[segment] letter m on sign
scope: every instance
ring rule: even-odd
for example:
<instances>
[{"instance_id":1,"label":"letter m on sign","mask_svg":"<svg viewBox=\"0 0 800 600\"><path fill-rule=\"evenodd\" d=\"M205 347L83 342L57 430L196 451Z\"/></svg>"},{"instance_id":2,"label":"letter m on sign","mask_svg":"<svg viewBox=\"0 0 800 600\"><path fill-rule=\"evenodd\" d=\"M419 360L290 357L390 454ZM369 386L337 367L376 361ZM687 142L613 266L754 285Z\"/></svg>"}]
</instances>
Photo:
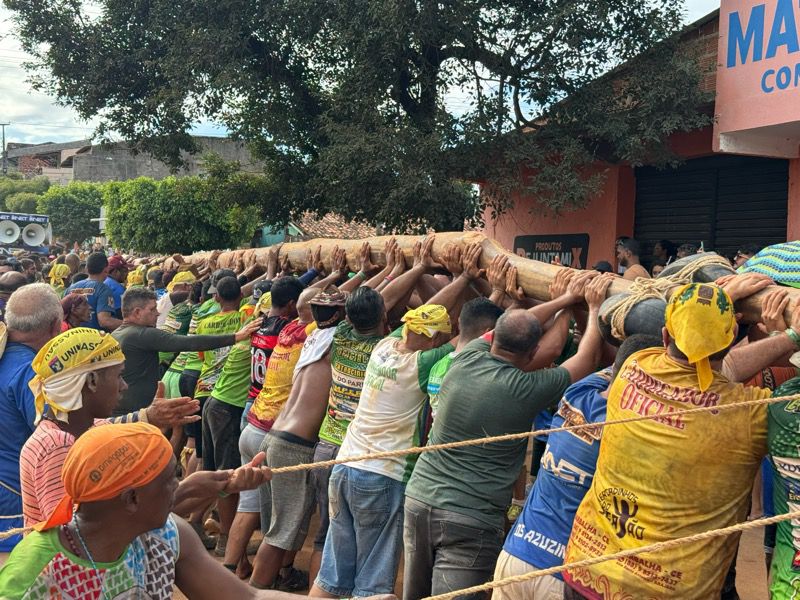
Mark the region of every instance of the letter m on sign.
<instances>
[{"instance_id":1,"label":"letter m on sign","mask_svg":"<svg viewBox=\"0 0 800 600\"><path fill-rule=\"evenodd\" d=\"M746 29L743 28L739 12L732 12L729 16L727 48L727 59L726 66L730 68L737 65L737 49L740 64L745 64L750 53L750 47L753 46L752 55L752 61L761 61L763 54L763 50L765 15L765 4L760 4L752 7L747 24Z\"/></svg>"}]
</instances>

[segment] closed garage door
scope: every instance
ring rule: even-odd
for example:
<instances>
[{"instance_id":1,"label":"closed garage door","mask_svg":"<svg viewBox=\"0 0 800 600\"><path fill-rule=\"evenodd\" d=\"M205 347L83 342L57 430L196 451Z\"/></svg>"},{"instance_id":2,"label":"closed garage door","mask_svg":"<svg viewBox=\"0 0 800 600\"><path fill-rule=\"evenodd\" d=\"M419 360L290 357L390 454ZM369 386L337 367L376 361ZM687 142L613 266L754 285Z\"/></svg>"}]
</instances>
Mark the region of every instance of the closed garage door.
<instances>
[{"instance_id":1,"label":"closed garage door","mask_svg":"<svg viewBox=\"0 0 800 600\"><path fill-rule=\"evenodd\" d=\"M676 169L661 170L650 167L637 168L636 176L635 238L643 244L642 258L648 265L654 244L662 239L669 239L678 245L688 242L699 246L702 241L706 249L731 257L741 245L752 242L763 246L786 241L788 189L788 161L750 157L714 156L688 161Z\"/></svg>"}]
</instances>

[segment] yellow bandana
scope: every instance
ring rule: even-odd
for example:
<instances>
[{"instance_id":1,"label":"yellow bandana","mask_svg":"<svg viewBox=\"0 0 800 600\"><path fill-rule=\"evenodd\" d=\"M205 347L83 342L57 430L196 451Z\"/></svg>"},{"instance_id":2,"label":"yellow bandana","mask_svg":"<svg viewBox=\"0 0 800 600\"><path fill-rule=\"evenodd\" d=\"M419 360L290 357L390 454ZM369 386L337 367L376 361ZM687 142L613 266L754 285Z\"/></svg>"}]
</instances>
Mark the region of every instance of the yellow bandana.
<instances>
[{"instance_id":1,"label":"yellow bandana","mask_svg":"<svg viewBox=\"0 0 800 600\"><path fill-rule=\"evenodd\" d=\"M713 376L708 357L725 349L733 342L735 333L735 319L733 302L726 292L716 285L694 283L683 286L674 292L666 310L666 327L678 348L696 368L700 390L706 391L713 380Z\"/></svg>"},{"instance_id":2,"label":"yellow bandana","mask_svg":"<svg viewBox=\"0 0 800 600\"><path fill-rule=\"evenodd\" d=\"M78 327L70 329L49 341L37 354L32 363L35 376L28 384L35 396L36 424L41 419L45 404L49 405L54 417L67 423L69 412L82 408L82 389L89 372L124 363L124 356L118 342L110 335L95 329Z\"/></svg>"},{"instance_id":3,"label":"yellow bandana","mask_svg":"<svg viewBox=\"0 0 800 600\"><path fill-rule=\"evenodd\" d=\"M64 279L72 273L68 265L55 263L50 269L49 274L50 284L53 286L58 286L63 287L65 283Z\"/></svg>"},{"instance_id":4,"label":"yellow bandana","mask_svg":"<svg viewBox=\"0 0 800 600\"><path fill-rule=\"evenodd\" d=\"M262 315L267 315L272 307L271 294L270 292L264 292L259 298L255 307L254 314L255 316Z\"/></svg>"},{"instance_id":5,"label":"yellow bandana","mask_svg":"<svg viewBox=\"0 0 800 600\"><path fill-rule=\"evenodd\" d=\"M143 286L145 282L145 266L139 266L134 270L128 273L127 278L127 287Z\"/></svg>"},{"instance_id":6,"label":"yellow bandana","mask_svg":"<svg viewBox=\"0 0 800 600\"><path fill-rule=\"evenodd\" d=\"M405 324L403 330L403 339L406 340L408 331L418 334L424 335L432 339L437 332L451 333L451 325L448 313L444 306L433 304L427 304L415 309L410 310L402 317L402 322Z\"/></svg>"},{"instance_id":7,"label":"yellow bandana","mask_svg":"<svg viewBox=\"0 0 800 600\"><path fill-rule=\"evenodd\" d=\"M196 278L194 274L190 271L182 271L177 273L166 287L167 291L171 293L177 284L193 284L196 282Z\"/></svg>"}]
</instances>

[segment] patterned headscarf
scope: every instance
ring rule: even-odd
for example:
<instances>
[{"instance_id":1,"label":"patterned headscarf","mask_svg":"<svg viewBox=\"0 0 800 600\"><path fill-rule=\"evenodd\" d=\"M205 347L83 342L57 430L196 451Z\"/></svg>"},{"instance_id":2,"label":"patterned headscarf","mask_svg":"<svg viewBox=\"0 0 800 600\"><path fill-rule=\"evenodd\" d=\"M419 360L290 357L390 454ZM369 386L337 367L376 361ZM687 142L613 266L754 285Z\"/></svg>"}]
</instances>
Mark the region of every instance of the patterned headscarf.
<instances>
[{"instance_id":1,"label":"patterned headscarf","mask_svg":"<svg viewBox=\"0 0 800 600\"><path fill-rule=\"evenodd\" d=\"M448 312L444 306L433 304L427 304L414 309L410 310L403 316L402 321L404 323L403 332L403 339L406 340L408 331L418 334L433 338L437 332L450 333L452 329Z\"/></svg>"}]
</instances>

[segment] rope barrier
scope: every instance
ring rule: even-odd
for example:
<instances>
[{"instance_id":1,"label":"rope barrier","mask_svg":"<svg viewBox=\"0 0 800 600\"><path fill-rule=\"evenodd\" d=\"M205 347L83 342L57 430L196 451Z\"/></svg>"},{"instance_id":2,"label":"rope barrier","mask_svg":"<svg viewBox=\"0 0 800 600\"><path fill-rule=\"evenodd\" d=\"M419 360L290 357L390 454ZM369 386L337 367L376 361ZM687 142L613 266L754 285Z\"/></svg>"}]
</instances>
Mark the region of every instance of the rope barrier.
<instances>
[{"instance_id":1,"label":"rope barrier","mask_svg":"<svg viewBox=\"0 0 800 600\"><path fill-rule=\"evenodd\" d=\"M684 415L706 412L714 412L764 404L770 404L800 399L800 394L788 396L773 397L720 405L700 407L661 414L644 415L599 423L588 423L541 430L474 439L424 446L412 447L398 450L378 452L331 460L276 468L272 470L273 475L301 471L326 468L341 464L377 459L390 458L408 455L466 447L506 441L514 441L553 433L579 431L585 429L597 429L611 425L625 424L649 420L670 419Z\"/></svg>"},{"instance_id":2,"label":"rope barrier","mask_svg":"<svg viewBox=\"0 0 800 600\"><path fill-rule=\"evenodd\" d=\"M588 567L612 560L647 553L670 549L684 544L716 537L722 537L735 533L762 527L776 523L793 519L800 519L800 511L796 511L767 518L744 522L723 528L705 531L701 533L621 551L608 555L594 557L571 563L533 571L520 575L509 577L484 584L425 598L422 600L449 600L463 595L487 591L517 583L526 582L544 576L562 572L568 569Z\"/></svg>"},{"instance_id":3,"label":"rope barrier","mask_svg":"<svg viewBox=\"0 0 800 600\"><path fill-rule=\"evenodd\" d=\"M672 419L679 416L707 412L718 412L732 409L777 403L787 401L800 400L800 394L758 399L722 405L700 407L661 414L644 415L599 423L587 423L526 432L466 440L454 442L389 451L379 452L338 459L289 466L272 469L272 475L326 468L340 464L409 455L465 447L481 445L489 443L520 440L553 433L578 431L586 429L598 429L608 426L668 418ZM28 532L31 528L24 527L0 532L0 540L16 535Z\"/></svg>"}]
</instances>

